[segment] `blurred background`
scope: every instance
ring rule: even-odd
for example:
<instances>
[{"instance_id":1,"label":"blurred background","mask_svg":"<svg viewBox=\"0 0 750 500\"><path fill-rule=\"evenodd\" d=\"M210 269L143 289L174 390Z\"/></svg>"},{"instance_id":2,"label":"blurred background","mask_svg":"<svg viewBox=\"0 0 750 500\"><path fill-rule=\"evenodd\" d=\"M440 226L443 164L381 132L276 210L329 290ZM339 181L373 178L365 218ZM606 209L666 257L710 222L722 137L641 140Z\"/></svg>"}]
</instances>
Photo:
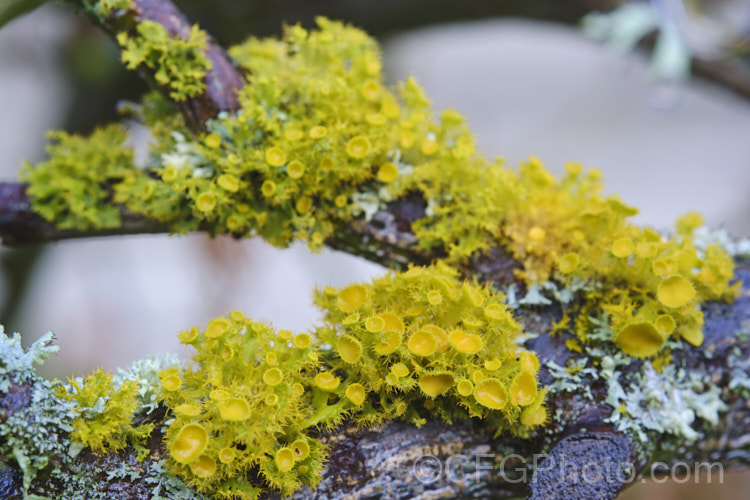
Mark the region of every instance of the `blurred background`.
<instances>
[{"instance_id":1,"label":"blurred background","mask_svg":"<svg viewBox=\"0 0 750 500\"><path fill-rule=\"evenodd\" d=\"M392 83L414 74L438 108L451 107L466 115L484 153L517 162L534 154L558 174L566 161L577 161L604 171L607 191L642 209L636 221L661 229L669 228L677 216L693 208L703 213L709 226L750 237L750 0L692 2L677 0L644 2L529 0L507 1L391 0L348 2L344 0L234 1L177 0L179 7L226 46L249 36L278 35L283 21L310 24L318 13L363 27L383 42L386 75ZM152 235L69 241L44 247L0 248L0 320L8 331L23 331L27 344L52 328L63 350L43 367L46 375L59 377L86 374L99 365L113 370L145 356L180 351L175 333L236 309L281 328L304 330L319 318L310 298L313 287L368 279L384 269L333 250L311 255L303 245L277 251L257 239L239 242L222 237ZM137 75L123 70L114 44L86 19L56 5L46 5L0 29L0 179L13 180L22 161L44 159L45 131L54 127L87 134L95 124L114 120L117 100L137 98L146 88ZM714 499L746 498L750 475L725 474L725 487L686 484L637 485L622 498L698 499L710 493ZM610 14L591 15L597 9Z\"/></svg>"}]
</instances>

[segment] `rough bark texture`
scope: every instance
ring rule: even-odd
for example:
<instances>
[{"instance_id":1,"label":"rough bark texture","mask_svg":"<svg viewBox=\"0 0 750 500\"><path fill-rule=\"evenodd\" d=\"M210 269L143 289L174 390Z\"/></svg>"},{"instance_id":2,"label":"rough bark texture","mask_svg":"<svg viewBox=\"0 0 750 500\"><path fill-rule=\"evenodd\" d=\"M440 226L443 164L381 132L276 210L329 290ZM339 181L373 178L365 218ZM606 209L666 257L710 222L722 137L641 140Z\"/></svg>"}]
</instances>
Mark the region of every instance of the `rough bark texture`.
<instances>
[{"instance_id":1,"label":"rough bark texture","mask_svg":"<svg viewBox=\"0 0 750 500\"><path fill-rule=\"evenodd\" d=\"M745 286L739 299L732 304L711 304L706 308L705 347L676 352L675 364L707 375L722 391L722 398L730 407L716 428L695 427L702 435L695 445L680 446L671 435L654 435L647 454L605 420L613 410L603 402L607 393L603 383L579 387L576 391L552 394L548 402L551 415L559 409L561 415L529 439L497 437L480 422L429 423L419 429L396 421L375 429L359 430L345 426L322 437L330 446L330 459L321 486L314 491L299 491L296 498L499 498L525 496L535 499L612 499L627 484L615 474L628 465L631 475L652 460L720 460L725 467L750 464L750 402L729 389L731 355L750 358L750 343L735 336L750 319L750 286ZM428 262L441 256L439 251L429 254L419 250L410 224L424 216L425 206L420 197L408 196L375 215L370 222L341 223L341 230L327 242L329 246L394 267ZM162 226L123 210L123 227L116 231L71 232L58 230L32 212L22 184L0 184L0 236L4 245L50 242L65 238L164 231ZM207 93L185 104L182 109L195 128L222 109L235 109L234 91L242 85L241 79L219 47L212 45L211 56L215 69L207 76ZM521 309L517 314L527 331L541 333L526 344L542 360L541 384L553 381L545 363L551 360L562 366L574 354L564 345L565 337L545 335L561 313L559 305ZM160 21L173 33L183 33L189 26L183 16L167 0L134 0L134 8L107 21L105 28L112 30L138 18ZM499 247L472 261L463 271L486 282L505 285L515 280L513 271L519 266ZM146 469L163 455L161 436L155 433L150 441L151 455L144 463L136 463L131 452L100 456L87 452L83 459L90 463L124 462ZM112 499L148 499L149 489L136 481L106 484ZM28 392L19 386L0 397L0 419L28 404ZM20 475L16 469L0 469L0 497L20 498ZM580 479L591 462L603 465L602 473L586 482ZM742 263L736 276L750 284L750 267ZM532 477L533 455L547 454ZM633 361L624 371L634 373L640 369L641 361ZM39 481L42 495L55 486ZM568 468L548 466L566 461ZM589 388L594 399L584 396Z\"/></svg>"}]
</instances>

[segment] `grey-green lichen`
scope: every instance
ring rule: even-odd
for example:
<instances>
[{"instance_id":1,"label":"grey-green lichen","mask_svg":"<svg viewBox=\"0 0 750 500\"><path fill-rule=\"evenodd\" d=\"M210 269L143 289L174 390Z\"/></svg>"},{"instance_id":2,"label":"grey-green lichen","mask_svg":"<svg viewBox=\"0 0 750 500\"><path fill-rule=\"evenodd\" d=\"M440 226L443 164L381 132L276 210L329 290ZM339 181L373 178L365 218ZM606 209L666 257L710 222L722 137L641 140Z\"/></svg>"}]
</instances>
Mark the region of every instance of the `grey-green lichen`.
<instances>
[{"instance_id":1,"label":"grey-green lichen","mask_svg":"<svg viewBox=\"0 0 750 500\"><path fill-rule=\"evenodd\" d=\"M750 399L750 358L743 356L740 347L735 346L729 356L728 365L730 371L730 375L728 387L731 391L734 391L746 399ZM750 320L746 320L740 323L740 329L734 334L739 343L747 343L750 339Z\"/></svg>"},{"instance_id":2,"label":"grey-green lichen","mask_svg":"<svg viewBox=\"0 0 750 500\"><path fill-rule=\"evenodd\" d=\"M3 462L13 461L17 463L23 474L23 488L25 494L39 471L48 467L52 457L60 457L64 460L68 460L70 444L67 437L72 430L71 422L75 416L72 404L55 397L54 390L60 383L46 381L36 376L34 370L34 365L39 364L59 349L52 344L52 334L48 333L34 343L28 351L22 348L20 335L16 333L9 337L5 335L4 330L0 326L0 393L6 394L20 387L30 388L30 404L19 409L1 420L0 429L0 457Z\"/></svg>"},{"instance_id":3,"label":"grey-green lichen","mask_svg":"<svg viewBox=\"0 0 750 500\"><path fill-rule=\"evenodd\" d=\"M137 390L139 401L139 407L143 412L145 416L149 415L159 407L161 388L161 384L158 372L179 366L180 362L178 356L171 354L165 354L160 356L154 356L141 360L134 361L128 369L118 369L114 379L115 385L120 385L125 382L136 382L140 385Z\"/></svg>"},{"instance_id":4,"label":"grey-green lichen","mask_svg":"<svg viewBox=\"0 0 750 500\"><path fill-rule=\"evenodd\" d=\"M101 477L107 477L109 481L141 479L152 490L153 498L164 500L203 500L202 496L189 490L180 479L164 471L160 460L141 467L128 464L112 469L84 460L84 447L73 439L77 418L106 409L108 395L103 395L95 406L81 410L75 402L61 396L61 392L70 391L70 386L58 380L45 380L36 375L35 367L60 349L52 343L53 333L47 333L25 350L22 346L20 334L6 335L0 325L0 397L23 400L25 393L29 399L11 410L0 411L0 464L16 464L23 474L23 491L25 500L52 499L73 499L106 500L111 496L102 486ZM114 377L114 387L129 383L137 385L138 413L143 419L156 408L154 384L158 384L158 371L173 366L175 360L167 357L150 359L135 363L130 370L122 370ZM30 494L30 492L43 492L50 497Z\"/></svg>"},{"instance_id":5,"label":"grey-green lichen","mask_svg":"<svg viewBox=\"0 0 750 500\"><path fill-rule=\"evenodd\" d=\"M718 423L720 413L729 409L721 397L721 389L710 381L706 374L676 366L659 358L652 360L639 360L621 351L610 340L609 323L605 312L588 319L593 328L589 333L590 342L581 351L582 356L572 356L564 367L554 361L547 361L546 366L554 381L546 386L550 393L569 392L582 394L585 399L595 401L591 386L605 384L605 402L612 410L606 421L612 423L616 429L630 436L638 453L647 454L656 442L694 443L700 436L698 429L709 429ZM666 347L668 353L683 349L683 344L677 341L669 341ZM557 412L554 419L559 422L571 422L574 417ZM738 374L736 384L741 385L745 380ZM735 362L739 372L743 364ZM658 434L659 440L651 439Z\"/></svg>"},{"instance_id":6,"label":"grey-green lichen","mask_svg":"<svg viewBox=\"0 0 750 500\"><path fill-rule=\"evenodd\" d=\"M634 433L642 443L648 441L648 430L663 435L670 434L687 442L695 442L701 435L692 427L696 420L700 419L711 428L719 422L719 413L729 408L721 399L721 389L709 383L706 375L669 365L660 374L655 370L651 362L644 362L641 374L631 383L624 388L622 394L613 398L615 403L619 403L625 407L618 407L612 414L610 421L615 423L618 430Z\"/></svg>"}]
</instances>

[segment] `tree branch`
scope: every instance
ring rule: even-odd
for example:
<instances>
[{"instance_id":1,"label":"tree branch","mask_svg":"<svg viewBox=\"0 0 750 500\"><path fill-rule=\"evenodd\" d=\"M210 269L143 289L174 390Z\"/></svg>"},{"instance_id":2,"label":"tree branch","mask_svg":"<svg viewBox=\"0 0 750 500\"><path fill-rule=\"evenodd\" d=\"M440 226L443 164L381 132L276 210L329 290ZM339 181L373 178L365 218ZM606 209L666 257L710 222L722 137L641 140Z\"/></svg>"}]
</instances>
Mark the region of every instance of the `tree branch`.
<instances>
[{"instance_id":1,"label":"tree branch","mask_svg":"<svg viewBox=\"0 0 750 500\"><path fill-rule=\"evenodd\" d=\"M122 226L116 229L84 231L60 230L37 214L32 209L23 184L17 183L0 183L0 240L3 245L10 246L47 243L66 239L99 236L157 233L167 232L167 228L162 224L121 208Z\"/></svg>"},{"instance_id":2,"label":"tree branch","mask_svg":"<svg viewBox=\"0 0 750 500\"><path fill-rule=\"evenodd\" d=\"M717 426L692 425L701 435L693 445L668 433L650 433L647 450L638 444L631 433L619 431L605 420L615 410L605 404L606 388L601 379L588 380L569 392L555 392L547 399L553 421L529 439L497 437L479 421L466 421L449 424L433 421L418 429L405 423L391 422L377 428L361 430L345 425L320 437L330 448L330 456L322 483L313 491L298 491L294 497L299 499L390 498L509 498L527 495L533 499L611 499L641 473L649 478L650 472L643 467L654 460L665 460L664 468L681 461L699 467L703 461L715 462L726 468L750 465L750 401L732 389L733 360L750 360L750 343L738 337L737 332L750 333L750 285L742 288L740 298L732 304L711 304L706 308L705 347L675 352L675 363L682 369L703 374L721 390L721 398L728 406ZM541 384L550 384L556 379L548 368L551 361L563 366L574 354L565 345L566 337L542 334L526 344L539 355L542 366L539 376ZM104 456L87 452L81 459L92 467L127 462L135 469L146 471L165 454L158 429L149 442L151 453L144 463L136 462L133 450ZM109 481L103 478L102 483L115 499L150 499L150 488L142 479ZM524 322L525 330L546 332L559 316L558 306L524 308L518 316ZM22 386L0 397L0 414L9 415L30 402ZM54 485L36 480L36 494L54 495ZM750 265L746 263L738 267L737 277L750 284ZM639 374L643 361L634 361L623 370L624 374ZM10 474L5 479L18 489L19 476Z\"/></svg>"},{"instance_id":3,"label":"tree branch","mask_svg":"<svg viewBox=\"0 0 750 500\"><path fill-rule=\"evenodd\" d=\"M0 28L14 19L35 9L48 0L5 0L0 6Z\"/></svg>"},{"instance_id":4,"label":"tree branch","mask_svg":"<svg viewBox=\"0 0 750 500\"><path fill-rule=\"evenodd\" d=\"M208 35L206 56L211 62L212 68L206 71L205 82L206 88L202 94L176 104L186 119L188 126L194 130L204 130L206 120L214 117L222 110L233 111L238 109L237 92L244 84L243 78L222 47L220 47L212 37ZM92 13L93 20L113 38L120 32L134 33L138 23L145 20L155 21L163 25L171 36L189 38L191 26L187 19L170 0L132 0L131 7L126 10L116 10L103 21ZM164 90L155 82L155 70L147 68L141 64L141 74L157 89ZM70 0L80 5L81 0Z\"/></svg>"},{"instance_id":5,"label":"tree branch","mask_svg":"<svg viewBox=\"0 0 750 500\"><path fill-rule=\"evenodd\" d=\"M605 403L608 397L607 380L590 373L565 390L552 390L547 403L553 419L529 439L493 437L493 431L474 421L452 423L430 422L420 429L396 421L364 431L344 426L322 438L330 446L330 459L321 485L314 491L298 491L296 498L396 497L423 498L500 498L528 494L529 498L577 498L612 499L627 483L618 471L640 472L651 461L667 457L671 460L714 460L726 466L750 465L750 404L736 386L735 371L747 370L736 361L750 359L750 343L736 332L750 333L750 288L747 284L734 304L710 304L706 307L705 344L701 349L674 350L674 365L704 378L721 390L721 399L728 408L715 426L698 419L692 426L700 438L689 442L671 430L640 429L646 440L636 430L608 421L621 412ZM419 250L411 224L425 215L425 202L413 195L391 203L368 221L343 222L327 243L332 247L396 268L410 263L426 263L442 255ZM67 238L166 231L164 226L122 209L123 227L115 231L61 231L32 212L23 184L0 184L0 235L4 244L43 243ZM564 344L570 337L548 335L554 322L561 318L561 304L522 308L518 315L526 331L540 334L525 343L541 359L540 384L551 387L560 376L552 369L574 359L587 359L593 367L595 356L588 352L577 356ZM207 91L180 108L195 129L221 109L236 109L235 92L243 82L220 48L212 44L213 71L207 75ZM171 33L182 34L189 24L171 3L154 0L135 0L133 8L106 21L105 28L112 32L135 19L151 19L163 23ZM503 288L515 280L513 272L519 265L497 247L484 256L475 258L462 272ZM149 441L150 455L143 463L135 463L133 450L103 456L85 450L81 460L89 464L124 463L145 471L166 454L158 429ZM143 475L135 474L131 481L100 479L111 498L149 498L151 490L144 485ZM31 401L24 385L0 395L0 417L7 418ZM637 379L647 361L635 360L620 369L621 384ZM18 493L20 477L15 470L0 474L9 499ZM55 482L36 481L34 494L54 496ZM750 268L745 263L737 269L737 277L750 284ZM588 481L583 475L592 464L600 466L599 473ZM531 476L534 455L547 454ZM631 423L637 424L639 417L633 414ZM667 413L674 409L660 408Z\"/></svg>"}]
</instances>

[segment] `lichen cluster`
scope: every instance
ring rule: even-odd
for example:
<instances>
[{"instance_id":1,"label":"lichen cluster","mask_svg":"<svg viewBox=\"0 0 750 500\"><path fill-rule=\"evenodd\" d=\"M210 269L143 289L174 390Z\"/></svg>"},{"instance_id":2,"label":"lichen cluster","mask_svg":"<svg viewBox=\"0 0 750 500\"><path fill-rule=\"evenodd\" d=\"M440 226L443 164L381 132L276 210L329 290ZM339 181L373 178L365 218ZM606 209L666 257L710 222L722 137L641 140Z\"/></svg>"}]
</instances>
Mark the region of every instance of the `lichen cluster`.
<instances>
[{"instance_id":1,"label":"lichen cluster","mask_svg":"<svg viewBox=\"0 0 750 500\"><path fill-rule=\"evenodd\" d=\"M129 70L145 66L152 70L158 84L169 89L169 96L176 101L183 101L199 94L205 90L204 79L207 71L212 68L212 63L205 54L207 47L206 33L196 25L192 26L189 34L186 38L170 34L162 24L149 20L143 20L137 24L136 33L131 35L125 32L118 33L117 40L122 49L122 61Z\"/></svg>"},{"instance_id":2,"label":"lichen cluster","mask_svg":"<svg viewBox=\"0 0 750 500\"><path fill-rule=\"evenodd\" d=\"M355 284L340 290L326 288L318 292L316 301L326 312L326 327L317 333L322 341L336 349L338 357L333 365L334 371L345 381L357 380L356 388L343 384L340 390L362 409L357 419L366 423L392 418L402 418L418 425L425 423L425 415L435 414L450 422L456 419L475 417L486 419L499 433L523 434L525 425L538 425L545 422L544 391L537 388L536 375L540 364L533 353L518 348L515 342L521 329L503 303L503 296L475 283L456 281L456 272L446 266L428 268L414 267L402 274L390 274L367 284Z\"/></svg>"},{"instance_id":3,"label":"lichen cluster","mask_svg":"<svg viewBox=\"0 0 750 500\"><path fill-rule=\"evenodd\" d=\"M638 227L627 220L638 212L615 197L602 197L600 174L596 169L584 174L581 164L566 164L567 174L559 182L534 158L521 166L518 178L518 206L505 218L502 241L524 268L518 273L531 286L538 286L551 279L580 290L580 299L572 310L579 314L572 328L580 341L586 343L593 328L590 317L605 311L609 319L614 342L630 356L645 357L658 354L671 334L684 339L696 347L703 342L701 303L708 301L729 300L735 298L740 282L731 283L734 273L734 261L719 244L711 244L700 248L693 242L692 232L704 223L698 214L692 213L681 218L673 235L666 237L648 228Z\"/></svg>"},{"instance_id":4,"label":"lichen cluster","mask_svg":"<svg viewBox=\"0 0 750 500\"><path fill-rule=\"evenodd\" d=\"M319 442L311 437L306 422L313 408L324 413L328 406L328 394L314 389L313 379L321 366L318 346L312 344L310 335L302 333L292 337L291 332L279 331L246 318L237 311L226 317L215 318L202 332L196 326L179 334L180 341L196 348L192 366L180 370L173 368L160 373L163 400L174 416L165 437L172 471L182 476L191 487L212 493L221 498L254 498L266 487L288 494L303 485L313 485L319 480L325 452ZM338 422L346 410L341 403L320 418L329 423ZM245 479L252 470L262 478L254 484Z\"/></svg>"},{"instance_id":5,"label":"lichen cluster","mask_svg":"<svg viewBox=\"0 0 750 500\"><path fill-rule=\"evenodd\" d=\"M140 461L149 453L144 444L154 428L153 422L135 425L134 417L141 404L138 398L138 391L141 384L140 380L128 380L114 383L114 376L100 368L87 378L70 379L66 385L60 385L57 391L57 396L74 404L76 416L71 423L73 429L70 439L99 453L120 451L130 444L136 451Z\"/></svg>"},{"instance_id":6,"label":"lichen cluster","mask_svg":"<svg viewBox=\"0 0 750 500\"><path fill-rule=\"evenodd\" d=\"M28 184L27 193L31 199L35 211L47 220L51 220L61 229L85 230L91 228L114 228L121 225L120 210L111 203L112 195L107 189L133 171L133 150L125 145L127 134L123 127L115 125L95 130L88 138L60 131L53 131L48 134L52 142L47 147L48 160L34 165L27 162L22 166L20 180Z\"/></svg>"},{"instance_id":7,"label":"lichen cluster","mask_svg":"<svg viewBox=\"0 0 750 500\"><path fill-rule=\"evenodd\" d=\"M418 246L452 265L462 265L470 257L499 245L523 265L518 274L533 291L552 280L580 293L560 328L576 313L576 323L567 325L577 336L573 349L588 341L589 317L606 310L614 333L612 340L631 356L657 355L671 334L698 346L702 343L700 303L710 300L732 300L739 284L730 285L734 262L718 244L697 248L691 234L702 221L694 214L683 218L671 238L633 224L628 219L638 211L613 196L603 197L600 173L573 162L566 165L567 174L559 181L534 157L515 171L500 160L491 164L475 151L473 136L459 114L449 109L436 117L425 94L412 78L393 91L384 85L378 47L364 32L321 18L318 30L309 32L297 26L287 27L283 40L250 40L230 51L245 70L248 83L240 93L241 110L209 122L203 135L186 130L174 109L150 96L137 112L152 129L155 140L145 171L125 164L133 161L115 128L96 131L89 140L57 134L58 145L50 147L50 161L23 170L36 211L63 227L111 227L120 220L108 194L130 209L165 223L178 233L200 228L240 236L260 235L279 247L301 238L317 250L338 225L359 216L368 219L390 201L411 192L419 193L427 205L426 216L412 224Z\"/></svg>"},{"instance_id":8,"label":"lichen cluster","mask_svg":"<svg viewBox=\"0 0 750 500\"><path fill-rule=\"evenodd\" d=\"M90 454L86 447L101 453L112 453L128 444L135 446L139 461L146 457L142 441L152 426L135 424L133 418L135 412L141 420L156 409L148 403L156 374L166 366L162 361L151 359L138 362L136 371L122 371L114 377L101 371L85 379L66 384L59 380L46 380L35 374L35 367L60 349L53 342L53 333L47 333L26 349L22 347L20 334L6 335L0 324L0 393L3 403L0 413L0 465L16 464L22 473L22 489L24 498L38 500L85 498L92 500L104 500L111 497L108 483L100 480L141 479L147 484L153 484L154 498L181 500L197 500L196 495L187 490L178 478L160 472L162 462L155 462L146 470L135 459L129 460L123 453L123 462L117 470L105 469L86 459ZM4 491L12 495L12 487L7 484ZM168 492L168 497L159 495Z\"/></svg>"},{"instance_id":9,"label":"lichen cluster","mask_svg":"<svg viewBox=\"0 0 750 500\"><path fill-rule=\"evenodd\" d=\"M246 319L240 312L212 320L202 332L196 327L181 332L180 341L196 348L192 366L164 370L160 374L164 402L174 417L165 436L172 470L197 490L228 498L255 498L261 491L276 490L288 495L303 485L314 486L319 480L327 451L315 436L316 429L332 429L346 417L361 427L396 418L422 425L430 415L449 421L460 418L481 417L499 433L525 435L531 427L545 422L544 391L537 388L536 374L540 364L533 353L517 348L515 341L520 328L502 303L502 296L487 288L457 280L452 271L445 267L413 268L404 273L388 275L370 284L353 284L341 290L326 288L318 293L318 303L326 312L326 322L313 331L294 334Z\"/></svg>"},{"instance_id":10,"label":"lichen cluster","mask_svg":"<svg viewBox=\"0 0 750 500\"><path fill-rule=\"evenodd\" d=\"M173 105L154 94L129 109L150 128L153 140L145 166L136 167L121 128L107 126L86 138L57 133L47 161L23 170L34 210L63 229L113 228L120 224L118 204L168 225L175 233L200 229L237 236L260 236L281 248L300 238L316 250L341 227L356 218L367 220L397 198L408 195L423 200L426 215L412 224L417 249L438 263L340 289L323 288L315 299L326 315L320 328L296 335L251 321L238 313L180 333L181 340L197 349L191 366L167 369L160 373L161 398L172 414L166 433L169 468L197 490L225 497L252 498L269 488L285 494L317 482L327 452L312 431L337 425L346 417L361 426L396 418L420 425L431 415L448 420L479 416L500 432L523 436L546 420L545 389L537 386L538 359L517 345L519 326L503 304L514 300L478 283L459 281L455 270L482 253L499 246L521 264L517 274L527 292L521 304L550 303L545 294L552 293L565 308L552 333L572 332L566 343L573 352L606 352L597 359L631 363L631 357L653 357L654 373L672 373L669 346L702 345L703 302L734 299L740 283L732 283L734 261L721 245L700 236L701 217L691 213L679 220L674 235L667 236L629 222L638 211L613 196L603 196L600 172L573 162L566 165L567 174L558 180L533 156L514 170L501 159L491 163L474 150L475 140L461 116L451 109L435 115L424 92L412 78L393 90L384 85L377 45L361 31L321 18L316 31L288 26L282 40L251 40L229 51L244 70L248 84L239 93L240 110L210 120L201 134L189 130ZM199 74L210 66L195 55L205 41L197 30L189 41L170 38L158 24L142 22L135 37L119 36L130 65L148 64L177 101L201 91ZM563 368L550 390L576 388L563 374L595 369L581 359ZM87 383L66 389L81 407L96 408L94 397L82 397ZM79 431L78 438L91 447L115 448L127 441L95 440ZM96 375L91 385L105 390L110 383ZM614 391L608 399L616 408L624 404ZM615 388L615 371L604 377ZM105 403L96 418L107 418Z\"/></svg>"}]
</instances>

